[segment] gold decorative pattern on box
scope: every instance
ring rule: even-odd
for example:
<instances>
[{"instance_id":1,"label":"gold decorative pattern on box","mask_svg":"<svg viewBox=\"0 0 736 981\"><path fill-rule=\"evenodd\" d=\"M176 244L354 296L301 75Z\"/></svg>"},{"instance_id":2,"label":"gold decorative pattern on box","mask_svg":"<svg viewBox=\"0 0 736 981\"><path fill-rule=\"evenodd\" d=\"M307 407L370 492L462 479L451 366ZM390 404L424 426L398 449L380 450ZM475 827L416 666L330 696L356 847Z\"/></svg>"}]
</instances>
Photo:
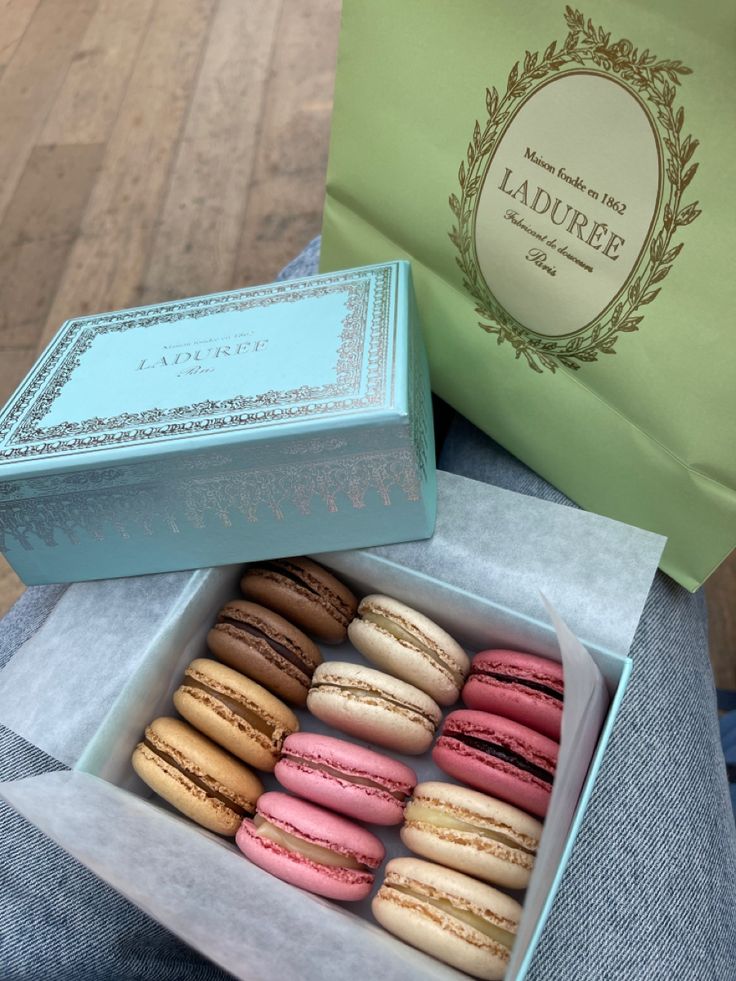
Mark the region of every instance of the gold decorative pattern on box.
<instances>
[{"instance_id":1,"label":"gold decorative pattern on box","mask_svg":"<svg viewBox=\"0 0 736 981\"><path fill-rule=\"evenodd\" d=\"M449 236L458 253L456 260L463 275L463 286L474 301L482 330L496 336L497 344L510 343L517 359L524 358L531 370L555 372L560 365L573 370L598 360L601 355L613 355L620 335L638 331L644 318L643 307L655 300L684 243L672 239L701 214L697 201L683 204L683 196L699 166L691 161L699 141L684 133L685 110L674 102L682 77L692 73L680 60L659 60L649 49L638 48L629 39L612 40L610 33L586 20L580 11L568 7L564 10L568 33L562 44L553 40L542 53L529 51L510 69L504 93L491 86L486 91L487 121L477 122L458 172L459 194L452 193L448 201L455 220ZM546 334L519 321L498 300L485 278L478 255L476 220L487 174L496 152L519 113L544 86L574 74L596 77L614 82L635 99L650 122L659 157L660 187L651 225L629 275L595 318L579 328ZM547 253L537 248L537 256L525 256L552 276L556 275ZM547 237L532 229L534 237L544 241ZM615 152L615 138L605 152Z\"/></svg>"},{"instance_id":2,"label":"gold decorative pattern on box","mask_svg":"<svg viewBox=\"0 0 736 981\"><path fill-rule=\"evenodd\" d=\"M224 294L70 321L0 423L0 459L11 460L61 453L80 453L139 442L148 444L210 432L242 429L254 424L286 422L317 415L326 416L339 412L356 411L381 403L391 379L386 372L390 332L390 268L322 277L317 285L308 281L298 281ZM346 292L347 298L337 357L337 378L333 384L262 393L223 400L209 400L167 409L158 408L44 427L41 422L78 365L82 355L100 334L277 304L295 302L306 297L325 295L331 292Z\"/></svg>"},{"instance_id":3,"label":"gold decorative pattern on box","mask_svg":"<svg viewBox=\"0 0 736 981\"><path fill-rule=\"evenodd\" d=\"M360 453L324 461L310 462L306 460L251 470L234 470L199 476L185 476L166 484L151 481L119 485L116 471L69 475L83 480L76 485L68 478L38 478L48 483L44 490L58 490L44 496L16 498L0 502L0 552L9 549L11 538L26 550L33 550L35 539L47 547L57 546L61 539L77 545L82 538L104 541L112 532L123 539L152 534L160 528L177 534L183 524L205 531L213 522L229 528L244 519L249 523L283 520L288 510L294 509L304 517L316 511L336 513L347 506L358 509L366 507L366 496L374 491L383 506L391 506L393 494L399 493L409 502L420 501L419 474L413 449L407 446L385 451Z\"/></svg>"}]
</instances>

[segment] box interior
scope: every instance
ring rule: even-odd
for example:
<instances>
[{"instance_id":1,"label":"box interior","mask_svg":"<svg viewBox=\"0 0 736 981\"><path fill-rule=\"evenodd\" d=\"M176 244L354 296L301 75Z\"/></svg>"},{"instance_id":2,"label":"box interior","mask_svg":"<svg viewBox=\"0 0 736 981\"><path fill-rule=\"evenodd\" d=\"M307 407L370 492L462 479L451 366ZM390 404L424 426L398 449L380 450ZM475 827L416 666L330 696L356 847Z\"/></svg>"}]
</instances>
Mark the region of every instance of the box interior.
<instances>
[{"instance_id":1,"label":"box interior","mask_svg":"<svg viewBox=\"0 0 736 981\"><path fill-rule=\"evenodd\" d=\"M206 634L223 602L237 596L240 566L204 571L183 608L163 625L140 668L133 675L77 764L78 769L100 778L135 796L144 806L178 822L182 820L136 777L129 758L147 723L160 714L172 714L172 696L190 659L206 655ZM457 638L470 653L493 646L517 647L560 660L560 650L553 627L504 611L502 617L493 603L377 556L364 553L339 553L318 556L321 562L332 568L359 595L383 591L427 613ZM593 648L589 651L603 675L611 704L568 835L561 864L551 886L535 905L541 912L526 930L532 937L524 952L517 951L515 960L523 962L513 976L523 978L574 839L607 740L630 667L629 660L605 650ZM231 853L231 874L256 880L263 897L259 909L269 909L269 917L278 922L283 912L270 906L270 900L282 885L246 863L233 844L214 837L190 822L184 823L199 840L197 848L204 862L213 847ZM352 918L355 930L376 929L368 900L358 904L334 904L292 891L308 899L330 907ZM412 950L410 960L417 965L410 970L403 953L399 961L392 960L395 941L381 930L377 936L391 944L384 952L401 977L427 975L427 958ZM414 768L420 780L436 779L455 782L435 767L428 753L421 757L403 757L391 752ZM388 858L409 853L401 843L397 828L371 828L385 843ZM361 657L349 644L322 648L324 659L363 662ZM304 730L336 733L304 711L297 712ZM218 943L204 943L199 949L231 971L233 961L218 956ZM432 973L450 977L454 971L433 961ZM151 912L173 930L177 928L160 908ZM267 790L279 787L274 778L266 775L264 780ZM376 945L375 936L361 934L362 941ZM305 916L315 915L307 902ZM379 871L374 892L383 879ZM192 943L191 931L185 937Z\"/></svg>"}]
</instances>

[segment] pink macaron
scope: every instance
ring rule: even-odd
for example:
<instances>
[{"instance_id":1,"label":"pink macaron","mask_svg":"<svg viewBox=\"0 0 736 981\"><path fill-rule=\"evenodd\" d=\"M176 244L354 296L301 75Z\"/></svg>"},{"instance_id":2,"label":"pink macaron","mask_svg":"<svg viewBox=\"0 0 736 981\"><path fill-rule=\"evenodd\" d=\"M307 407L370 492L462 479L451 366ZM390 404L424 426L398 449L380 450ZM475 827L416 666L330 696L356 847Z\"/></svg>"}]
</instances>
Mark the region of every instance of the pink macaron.
<instances>
[{"instance_id":1,"label":"pink macaron","mask_svg":"<svg viewBox=\"0 0 736 981\"><path fill-rule=\"evenodd\" d=\"M448 774L484 792L502 799L538 817L544 817L549 805L559 749L558 743L526 726L500 716L474 710L458 710L448 715L432 752L435 763Z\"/></svg>"},{"instance_id":2,"label":"pink macaron","mask_svg":"<svg viewBox=\"0 0 736 981\"><path fill-rule=\"evenodd\" d=\"M259 799L255 818L243 821L236 835L236 844L249 860L271 874L294 885L327 898L344 901L359 901L369 896L374 880L374 871L381 863L385 855L384 846L375 835L345 818L312 804L279 792L267 792Z\"/></svg>"},{"instance_id":3,"label":"pink macaron","mask_svg":"<svg viewBox=\"0 0 736 981\"><path fill-rule=\"evenodd\" d=\"M477 654L472 661L471 673L462 691L462 699L469 708L501 715L535 729L547 736L559 741L563 709L563 666L558 662L531 654L508 650L487 650Z\"/></svg>"},{"instance_id":4,"label":"pink macaron","mask_svg":"<svg viewBox=\"0 0 736 981\"><path fill-rule=\"evenodd\" d=\"M416 774L410 767L385 755L334 737L304 732L294 734L285 741L280 759L275 768L275 776L285 788L307 799L359 820L380 825L393 825L402 822L405 803L417 782Z\"/></svg>"}]
</instances>

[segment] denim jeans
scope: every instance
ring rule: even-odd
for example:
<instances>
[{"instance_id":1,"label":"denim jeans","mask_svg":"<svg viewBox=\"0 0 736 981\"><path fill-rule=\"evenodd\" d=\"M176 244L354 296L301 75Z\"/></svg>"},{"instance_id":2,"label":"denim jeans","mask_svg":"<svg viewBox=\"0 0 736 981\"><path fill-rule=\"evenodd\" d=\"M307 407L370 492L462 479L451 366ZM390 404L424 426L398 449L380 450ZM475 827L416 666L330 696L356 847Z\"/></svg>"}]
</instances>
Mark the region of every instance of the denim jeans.
<instances>
[{"instance_id":1,"label":"denim jeans","mask_svg":"<svg viewBox=\"0 0 736 981\"><path fill-rule=\"evenodd\" d=\"M631 681L574 851L532 965L530 978L614 981L730 981L736 977L736 832L730 807L707 648L706 617L702 593L692 595L658 572L630 652L635 664ZM161 981L225 979L225 975L80 866L0 801L0 979L75 981L126 979ZM573 507L570 501L466 421L457 417L451 424L440 461L443 469ZM65 590L62 585L30 588L0 625L0 668L41 624ZM0 780L11 780L61 767L10 731L0 728ZM316 240L282 275L294 276L315 271L318 252Z\"/></svg>"}]
</instances>

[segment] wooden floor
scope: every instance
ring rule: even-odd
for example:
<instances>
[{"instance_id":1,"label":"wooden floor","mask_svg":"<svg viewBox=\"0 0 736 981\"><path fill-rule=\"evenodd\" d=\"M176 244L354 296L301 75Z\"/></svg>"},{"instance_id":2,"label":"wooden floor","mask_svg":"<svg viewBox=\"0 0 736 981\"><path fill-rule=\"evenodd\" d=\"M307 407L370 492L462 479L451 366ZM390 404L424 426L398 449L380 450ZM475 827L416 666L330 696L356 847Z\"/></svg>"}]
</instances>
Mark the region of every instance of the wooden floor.
<instances>
[{"instance_id":1,"label":"wooden floor","mask_svg":"<svg viewBox=\"0 0 736 981\"><path fill-rule=\"evenodd\" d=\"M265 282L320 230L339 20L339 0L0 0L0 405L5 401L57 327L66 317ZM710 592L714 650L723 682L736 687L735 643L736 561L715 578ZM0 564L0 615L23 589L8 567Z\"/></svg>"}]
</instances>

